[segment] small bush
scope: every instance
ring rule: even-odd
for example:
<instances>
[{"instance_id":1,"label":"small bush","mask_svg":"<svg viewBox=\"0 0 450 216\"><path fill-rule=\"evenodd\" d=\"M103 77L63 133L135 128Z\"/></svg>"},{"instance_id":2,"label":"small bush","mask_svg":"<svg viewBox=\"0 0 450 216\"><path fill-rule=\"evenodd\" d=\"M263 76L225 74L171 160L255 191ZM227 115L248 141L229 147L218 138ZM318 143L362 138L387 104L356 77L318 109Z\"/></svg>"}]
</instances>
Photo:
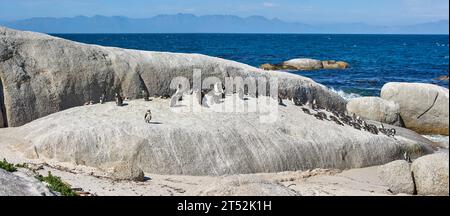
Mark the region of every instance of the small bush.
<instances>
[{"instance_id":1,"label":"small bush","mask_svg":"<svg viewBox=\"0 0 450 216\"><path fill-rule=\"evenodd\" d=\"M28 168L28 164L24 163L20 164L16 164L15 167L20 168Z\"/></svg>"},{"instance_id":2,"label":"small bush","mask_svg":"<svg viewBox=\"0 0 450 216\"><path fill-rule=\"evenodd\" d=\"M41 175L36 176L36 177L39 181L48 183L51 190L61 193L61 195L66 196L77 196L77 195L68 185L63 182L62 181L60 177L54 176L52 175L50 171L49 171L47 176L46 177Z\"/></svg>"},{"instance_id":3,"label":"small bush","mask_svg":"<svg viewBox=\"0 0 450 216\"><path fill-rule=\"evenodd\" d=\"M5 170L9 172L13 172L17 171L17 169L14 165L14 164L9 163L5 160L7 159L3 159L3 161L0 161L0 168Z\"/></svg>"}]
</instances>

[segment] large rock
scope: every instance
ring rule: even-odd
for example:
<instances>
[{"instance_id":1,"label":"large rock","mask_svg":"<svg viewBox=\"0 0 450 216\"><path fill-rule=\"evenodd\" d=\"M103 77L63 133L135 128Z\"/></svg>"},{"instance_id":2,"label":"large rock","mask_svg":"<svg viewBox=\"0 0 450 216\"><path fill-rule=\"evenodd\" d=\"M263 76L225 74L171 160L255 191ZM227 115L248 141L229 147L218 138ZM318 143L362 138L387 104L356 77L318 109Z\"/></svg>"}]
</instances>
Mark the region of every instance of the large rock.
<instances>
[{"instance_id":1,"label":"large rock","mask_svg":"<svg viewBox=\"0 0 450 216\"><path fill-rule=\"evenodd\" d=\"M54 194L48 190L48 188L36 179L30 177L25 174L20 172L10 173L0 168L0 196L54 196Z\"/></svg>"},{"instance_id":2,"label":"large rock","mask_svg":"<svg viewBox=\"0 0 450 216\"><path fill-rule=\"evenodd\" d=\"M237 98L228 96L225 103L215 104L201 112L190 112L190 95L184 95L178 107L169 108L169 100L156 99L151 102L140 100L129 101L127 106L117 107L114 103L100 104L73 108L44 117L17 128L10 128L3 133L0 129L0 139L7 137L15 137L14 149L22 152L29 157L100 167L106 164L121 161L129 161L148 173L182 175L216 175L258 173L266 173L324 168L351 169L384 164L402 158L405 150L419 156L432 152L426 142L398 133L394 139L383 135L376 135L347 126L341 126L331 121L321 121L310 115L303 113L300 108L289 101L284 101L286 106L279 106L273 122L260 121L261 114L253 112L211 112ZM152 109L152 124L146 124L143 117L148 109ZM256 98L249 98L241 103L254 103Z\"/></svg>"},{"instance_id":3,"label":"large rock","mask_svg":"<svg viewBox=\"0 0 450 216\"><path fill-rule=\"evenodd\" d=\"M378 172L380 178L389 188L394 194L398 194L402 193L409 194L415 194L415 187L414 182L411 171L410 165L407 161L403 160L398 160L379 167Z\"/></svg>"},{"instance_id":4,"label":"large rock","mask_svg":"<svg viewBox=\"0 0 450 216\"><path fill-rule=\"evenodd\" d=\"M347 105L347 111L352 114L355 114L363 118L393 125L404 126L400 116L400 106L395 102L385 100L378 97L361 97L359 98L355 98L350 100Z\"/></svg>"},{"instance_id":5,"label":"large rock","mask_svg":"<svg viewBox=\"0 0 450 216\"><path fill-rule=\"evenodd\" d=\"M395 102L400 105L400 114L406 127L422 134L436 134L449 135L449 90L446 88L431 84L413 83L389 83L382 87L381 96L383 99Z\"/></svg>"},{"instance_id":6,"label":"large rock","mask_svg":"<svg viewBox=\"0 0 450 216\"><path fill-rule=\"evenodd\" d=\"M322 61L323 68L326 69L346 69L350 66L347 62L331 60L326 60L328 61Z\"/></svg>"},{"instance_id":7,"label":"large rock","mask_svg":"<svg viewBox=\"0 0 450 216\"><path fill-rule=\"evenodd\" d=\"M109 177L115 180L121 180L119 181L125 180L132 181L141 182L145 180L145 176L143 171L138 167L134 165L132 161L118 161L120 162L111 163L103 165L102 168L106 170L108 174L108 178Z\"/></svg>"},{"instance_id":8,"label":"large rock","mask_svg":"<svg viewBox=\"0 0 450 216\"><path fill-rule=\"evenodd\" d=\"M416 186L417 192L420 195L434 195L449 196L449 157L448 153L439 153L425 156L418 159L413 162L412 166L412 170Z\"/></svg>"},{"instance_id":9,"label":"large rock","mask_svg":"<svg viewBox=\"0 0 450 216\"><path fill-rule=\"evenodd\" d=\"M294 59L287 61L284 62L283 65L294 68L298 70L314 70L323 69L323 66L322 61L313 59L304 58L300 58L298 59Z\"/></svg>"},{"instance_id":10,"label":"large rock","mask_svg":"<svg viewBox=\"0 0 450 216\"><path fill-rule=\"evenodd\" d=\"M131 50L82 44L37 33L17 31L0 27L0 76L4 89L4 104L6 108L6 121L10 127L19 126L46 115L73 107L82 105L91 100L97 101L105 91L108 100L112 100L115 92L120 91L124 96L132 99L141 97L142 90L147 90L150 96L171 96L176 90L169 87L173 78L181 76L189 79L192 85L193 70L198 69L202 70L203 79L213 76L217 77L223 81L225 77L251 77L278 78L280 96L284 98L299 98L305 102L314 98L320 106L335 110L345 111L346 101L336 94L330 91L324 86L316 83L311 79L292 74L261 70L244 64L217 58L196 54L182 54Z\"/></svg>"}]
</instances>

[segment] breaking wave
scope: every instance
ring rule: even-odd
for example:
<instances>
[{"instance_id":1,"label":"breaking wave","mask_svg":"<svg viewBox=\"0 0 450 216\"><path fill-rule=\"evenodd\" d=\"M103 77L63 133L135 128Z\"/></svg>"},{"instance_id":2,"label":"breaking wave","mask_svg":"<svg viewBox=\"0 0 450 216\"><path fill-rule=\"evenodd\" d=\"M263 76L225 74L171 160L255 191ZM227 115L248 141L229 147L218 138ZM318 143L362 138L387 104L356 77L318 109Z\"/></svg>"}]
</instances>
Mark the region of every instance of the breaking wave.
<instances>
[{"instance_id":1,"label":"breaking wave","mask_svg":"<svg viewBox=\"0 0 450 216\"><path fill-rule=\"evenodd\" d=\"M361 95L354 93L347 93L342 90L337 90L333 88L330 88L331 91L336 93L343 98L348 101L349 100L355 98L363 97Z\"/></svg>"}]
</instances>

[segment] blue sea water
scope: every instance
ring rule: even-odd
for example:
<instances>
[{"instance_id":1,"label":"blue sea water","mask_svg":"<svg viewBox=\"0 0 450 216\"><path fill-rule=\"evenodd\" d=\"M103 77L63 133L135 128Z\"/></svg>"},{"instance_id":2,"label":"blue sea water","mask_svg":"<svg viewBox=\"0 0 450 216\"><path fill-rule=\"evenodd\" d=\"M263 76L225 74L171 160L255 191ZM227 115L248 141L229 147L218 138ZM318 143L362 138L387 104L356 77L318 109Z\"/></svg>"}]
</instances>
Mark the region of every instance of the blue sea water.
<instances>
[{"instance_id":1,"label":"blue sea water","mask_svg":"<svg viewBox=\"0 0 450 216\"><path fill-rule=\"evenodd\" d=\"M378 96L383 85L388 82L413 82L432 83L448 88L448 81L436 81L436 77L449 74L449 35L323 35L301 34L61 34L55 36L84 43L126 48L131 49L188 53L200 53L245 63L256 67L265 63L277 63L298 57L313 58L323 60L339 60L349 62L352 68L345 70L295 71L290 72L305 76L336 90L345 92L347 96L353 94L365 96Z\"/></svg>"}]
</instances>

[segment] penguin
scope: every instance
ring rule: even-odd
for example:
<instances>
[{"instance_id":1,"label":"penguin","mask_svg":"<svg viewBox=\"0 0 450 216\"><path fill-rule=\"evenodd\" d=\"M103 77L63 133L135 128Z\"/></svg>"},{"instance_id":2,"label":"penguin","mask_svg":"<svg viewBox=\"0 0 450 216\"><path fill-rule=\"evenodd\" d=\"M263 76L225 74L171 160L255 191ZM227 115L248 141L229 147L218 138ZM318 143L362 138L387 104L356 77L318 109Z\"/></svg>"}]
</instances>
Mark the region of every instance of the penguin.
<instances>
[{"instance_id":1,"label":"penguin","mask_svg":"<svg viewBox=\"0 0 450 216\"><path fill-rule=\"evenodd\" d=\"M362 128L359 124L355 122L355 123L352 124L353 127L358 130L361 130Z\"/></svg>"},{"instance_id":2,"label":"penguin","mask_svg":"<svg viewBox=\"0 0 450 216\"><path fill-rule=\"evenodd\" d=\"M379 130L378 129L375 125L369 124L366 126L368 127L368 131L372 133L373 134L377 135L379 134Z\"/></svg>"},{"instance_id":3,"label":"penguin","mask_svg":"<svg viewBox=\"0 0 450 216\"><path fill-rule=\"evenodd\" d=\"M146 123L149 124L152 118L152 115L151 110L148 110L145 114L144 118Z\"/></svg>"},{"instance_id":4,"label":"penguin","mask_svg":"<svg viewBox=\"0 0 450 216\"><path fill-rule=\"evenodd\" d=\"M334 116L330 116L330 119L336 123L337 124L341 126L345 126L338 118Z\"/></svg>"},{"instance_id":5,"label":"penguin","mask_svg":"<svg viewBox=\"0 0 450 216\"><path fill-rule=\"evenodd\" d=\"M379 129L380 132L386 135L387 135L387 132L383 124L381 124L381 127Z\"/></svg>"},{"instance_id":6,"label":"penguin","mask_svg":"<svg viewBox=\"0 0 450 216\"><path fill-rule=\"evenodd\" d=\"M403 156L405 161L409 162L407 163L412 163L411 157L410 156L408 152L406 150Z\"/></svg>"},{"instance_id":7,"label":"penguin","mask_svg":"<svg viewBox=\"0 0 450 216\"><path fill-rule=\"evenodd\" d=\"M320 114L319 113L315 113L317 114L314 114L314 117L319 120L324 120Z\"/></svg>"},{"instance_id":8,"label":"penguin","mask_svg":"<svg viewBox=\"0 0 450 216\"><path fill-rule=\"evenodd\" d=\"M305 114L312 115L309 109L305 108L302 108L302 110Z\"/></svg>"},{"instance_id":9,"label":"penguin","mask_svg":"<svg viewBox=\"0 0 450 216\"><path fill-rule=\"evenodd\" d=\"M329 120L327 114L323 112L319 112L316 114L319 114L323 120L327 120L328 121Z\"/></svg>"},{"instance_id":10,"label":"penguin","mask_svg":"<svg viewBox=\"0 0 450 216\"><path fill-rule=\"evenodd\" d=\"M393 129L388 130L387 134L388 132L388 136L393 137L391 138L395 138L396 133L396 129L395 128L391 128Z\"/></svg>"},{"instance_id":11,"label":"penguin","mask_svg":"<svg viewBox=\"0 0 450 216\"><path fill-rule=\"evenodd\" d=\"M150 101L148 92L146 90L142 90L142 95L144 99L144 101Z\"/></svg>"},{"instance_id":12,"label":"penguin","mask_svg":"<svg viewBox=\"0 0 450 216\"><path fill-rule=\"evenodd\" d=\"M105 94L102 94L99 100L100 104L102 104L106 103L106 98Z\"/></svg>"},{"instance_id":13,"label":"penguin","mask_svg":"<svg viewBox=\"0 0 450 216\"><path fill-rule=\"evenodd\" d=\"M316 101L314 98L312 105L312 109L314 110L318 110L318 106Z\"/></svg>"},{"instance_id":14,"label":"penguin","mask_svg":"<svg viewBox=\"0 0 450 216\"><path fill-rule=\"evenodd\" d=\"M119 106L123 106L123 100L122 96L118 93L116 93L115 96L116 105Z\"/></svg>"}]
</instances>

